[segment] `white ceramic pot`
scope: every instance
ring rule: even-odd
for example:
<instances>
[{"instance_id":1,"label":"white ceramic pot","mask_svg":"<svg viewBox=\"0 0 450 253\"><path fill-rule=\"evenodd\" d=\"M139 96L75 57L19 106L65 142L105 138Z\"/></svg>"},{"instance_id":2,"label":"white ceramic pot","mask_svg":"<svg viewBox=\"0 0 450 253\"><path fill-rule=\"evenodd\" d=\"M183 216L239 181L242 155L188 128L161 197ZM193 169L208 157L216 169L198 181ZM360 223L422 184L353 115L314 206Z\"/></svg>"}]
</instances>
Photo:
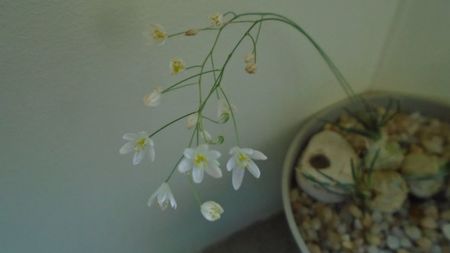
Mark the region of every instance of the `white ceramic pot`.
<instances>
[{"instance_id":1,"label":"white ceramic pot","mask_svg":"<svg viewBox=\"0 0 450 253\"><path fill-rule=\"evenodd\" d=\"M321 130L323 126L323 120L335 121L343 111L343 108L348 108L353 110L358 109L348 100L344 100L328 107L316 113L307 119L302 123L298 132L291 144L289 148L284 161L282 177L282 193L283 205L288 224L295 240L302 253L310 253L307 247L297 228L292 210L290 198L290 190L297 186L295 178L295 168L302 152L311 136ZM444 121L450 122L450 110L449 101L439 102L415 96L395 93L377 92L371 92L363 95L365 98L372 103L385 106L389 99L395 99L399 101L403 111L410 112L419 112L426 116L439 118Z\"/></svg>"}]
</instances>

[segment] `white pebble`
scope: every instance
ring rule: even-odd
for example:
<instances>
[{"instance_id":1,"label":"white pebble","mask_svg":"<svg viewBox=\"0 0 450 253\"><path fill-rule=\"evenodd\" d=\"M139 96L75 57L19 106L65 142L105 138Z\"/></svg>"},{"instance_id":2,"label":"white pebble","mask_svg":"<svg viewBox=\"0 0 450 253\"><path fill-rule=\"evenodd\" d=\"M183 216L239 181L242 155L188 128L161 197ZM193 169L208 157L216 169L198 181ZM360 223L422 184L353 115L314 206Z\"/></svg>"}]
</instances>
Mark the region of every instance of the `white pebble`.
<instances>
[{"instance_id":1,"label":"white pebble","mask_svg":"<svg viewBox=\"0 0 450 253\"><path fill-rule=\"evenodd\" d=\"M383 219L383 218L382 214L378 211L374 211L372 214L372 220L376 223L380 223Z\"/></svg>"},{"instance_id":2,"label":"white pebble","mask_svg":"<svg viewBox=\"0 0 450 253\"><path fill-rule=\"evenodd\" d=\"M450 224L448 223L446 224L444 224L441 228L443 233L447 240L450 240Z\"/></svg>"},{"instance_id":3,"label":"white pebble","mask_svg":"<svg viewBox=\"0 0 450 253\"><path fill-rule=\"evenodd\" d=\"M433 245L431 249L431 253L442 253L442 250L440 246L435 244L436 245Z\"/></svg>"},{"instance_id":4,"label":"white pebble","mask_svg":"<svg viewBox=\"0 0 450 253\"><path fill-rule=\"evenodd\" d=\"M400 243L402 247L406 248L410 248L412 245L411 241L406 237L401 237L400 239Z\"/></svg>"},{"instance_id":5,"label":"white pebble","mask_svg":"<svg viewBox=\"0 0 450 253\"><path fill-rule=\"evenodd\" d=\"M387 238L387 244L390 249L395 250L399 248L400 246L400 242L398 238L394 236L390 235Z\"/></svg>"},{"instance_id":6,"label":"white pebble","mask_svg":"<svg viewBox=\"0 0 450 253\"><path fill-rule=\"evenodd\" d=\"M367 248L367 252L370 253L378 253L380 252L378 248L379 247L374 246L370 246Z\"/></svg>"}]
</instances>

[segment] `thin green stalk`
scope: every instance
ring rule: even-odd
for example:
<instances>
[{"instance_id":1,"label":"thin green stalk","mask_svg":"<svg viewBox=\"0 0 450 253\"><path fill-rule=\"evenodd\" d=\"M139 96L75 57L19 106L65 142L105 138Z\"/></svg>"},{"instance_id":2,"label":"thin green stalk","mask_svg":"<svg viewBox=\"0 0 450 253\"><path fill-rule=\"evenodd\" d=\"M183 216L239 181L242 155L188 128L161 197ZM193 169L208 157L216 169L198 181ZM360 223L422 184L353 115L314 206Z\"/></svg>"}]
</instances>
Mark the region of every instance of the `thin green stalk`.
<instances>
[{"instance_id":1,"label":"thin green stalk","mask_svg":"<svg viewBox=\"0 0 450 253\"><path fill-rule=\"evenodd\" d=\"M183 159L184 155L182 155L178 160L168 176L165 181L165 182L169 182L169 181L176 170L178 165L181 161ZM191 147L192 145L193 139L196 132L198 132L198 130L196 129L194 129L189 142L188 147Z\"/></svg>"},{"instance_id":2,"label":"thin green stalk","mask_svg":"<svg viewBox=\"0 0 450 253\"><path fill-rule=\"evenodd\" d=\"M171 89L176 86L184 82L199 76L205 74L213 72L218 72L221 70L212 69L214 70L210 70L202 72L201 72L197 74L192 75L168 87L161 92L163 94Z\"/></svg>"},{"instance_id":3,"label":"thin green stalk","mask_svg":"<svg viewBox=\"0 0 450 253\"><path fill-rule=\"evenodd\" d=\"M196 111L189 113L179 117L174 120L171 121L160 128L151 134L150 133L149 138L153 137L155 135L167 127L176 122L184 118L185 118L190 115L197 113L197 111Z\"/></svg>"}]
</instances>

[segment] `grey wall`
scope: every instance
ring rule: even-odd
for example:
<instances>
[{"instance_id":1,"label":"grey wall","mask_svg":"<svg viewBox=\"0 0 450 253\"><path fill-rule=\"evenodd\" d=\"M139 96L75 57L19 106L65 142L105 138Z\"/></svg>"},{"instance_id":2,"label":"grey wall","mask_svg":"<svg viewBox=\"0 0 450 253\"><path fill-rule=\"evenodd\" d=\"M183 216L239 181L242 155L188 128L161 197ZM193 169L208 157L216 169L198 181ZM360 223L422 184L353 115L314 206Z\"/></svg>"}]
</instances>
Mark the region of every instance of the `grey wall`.
<instances>
[{"instance_id":1,"label":"grey wall","mask_svg":"<svg viewBox=\"0 0 450 253\"><path fill-rule=\"evenodd\" d=\"M425 96L432 97L448 102L450 101L450 34L449 30L450 24L450 2L445 0L421 1L402 0L397 14L384 48L381 61L373 82L372 89L379 89L399 91L409 93L417 93Z\"/></svg>"},{"instance_id":2,"label":"grey wall","mask_svg":"<svg viewBox=\"0 0 450 253\"><path fill-rule=\"evenodd\" d=\"M0 252L195 252L258 218L264 217L281 208L280 189L281 164L286 149L301 120L314 111L342 98L343 94L322 61L302 37L283 26L271 24L264 27L259 52L258 75L248 76L242 70L242 58L250 48L248 43L239 51L224 81L224 86L238 108L238 117L243 143L265 152L271 159L261 164L262 176L258 181L247 175L239 193L232 190L230 177L227 173L222 180L206 179L199 188L202 198L218 200L225 208L224 218L213 224L202 219L197 205L190 194L186 178L178 173L171 183L180 208L164 212L146 206L147 199L166 176L190 134L180 124L155 138L157 155L155 163L146 162L133 168L130 156L119 156L118 150L122 143L121 137L124 132L156 129L163 123L188 110L193 105L195 91L177 92L164 100L160 108L151 110L142 105L141 98L157 84L168 84L177 80L168 73L168 60L174 56L182 57L189 63L198 62L205 53L203 49L210 44L211 35L168 42L164 47L148 47L142 33L152 23L163 23L170 32L208 23L207 16L214 11L271 11L285 14L301 24L314 36L341 68L357 91L367 89L374 74L387 33L395 12L397 1L311 1L283 0L279 1L159 0L95 0L63 1L51 0L31 1L1 0L0 5L0 131L2 143L0 149ZM211 132L232 136L230 125L222 128L209 127ZM225 38L229 42L238 35L238 29ZM235 144L228 137L222 151ZM229 43L225 42L221 47L224 54Z\"/></svg>"}]
</instances>

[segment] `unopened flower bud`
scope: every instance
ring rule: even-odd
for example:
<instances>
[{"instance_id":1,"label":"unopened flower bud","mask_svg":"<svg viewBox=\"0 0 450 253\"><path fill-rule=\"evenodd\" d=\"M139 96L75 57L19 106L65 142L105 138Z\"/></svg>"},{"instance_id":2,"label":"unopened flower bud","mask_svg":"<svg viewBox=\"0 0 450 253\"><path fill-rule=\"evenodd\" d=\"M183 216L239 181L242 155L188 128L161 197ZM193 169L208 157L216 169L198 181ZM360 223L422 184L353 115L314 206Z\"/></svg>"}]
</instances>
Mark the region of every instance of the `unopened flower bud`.
<instances>
[{"instance_id":1,"label":"unopened flower bud","mask_svg":"<svg viewBox=\"0 0 450 253\"><path fill-rule=\"evenodd\" d=\"M193 36L197 35L199 31L196 29L190 29L184 32L185 36Z\"/></svg>"}]
</instances>

